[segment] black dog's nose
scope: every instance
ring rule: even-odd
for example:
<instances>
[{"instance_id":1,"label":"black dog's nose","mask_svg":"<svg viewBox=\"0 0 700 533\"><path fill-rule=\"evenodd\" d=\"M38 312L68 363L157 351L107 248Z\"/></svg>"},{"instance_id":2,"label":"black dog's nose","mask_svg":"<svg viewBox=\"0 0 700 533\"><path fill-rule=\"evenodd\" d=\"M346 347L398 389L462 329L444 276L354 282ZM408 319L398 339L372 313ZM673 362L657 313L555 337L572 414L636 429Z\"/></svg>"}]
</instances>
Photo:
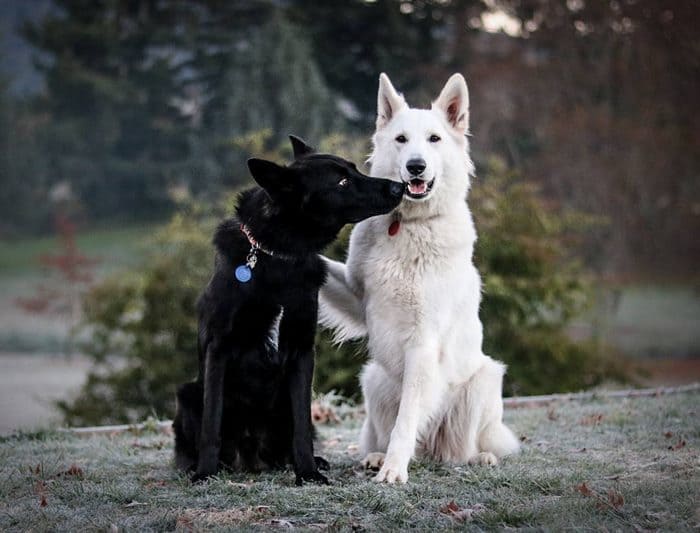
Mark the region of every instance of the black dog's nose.
<instances>
[{"instance_id":1,"label":"black dog's nose","mask_svg":"<svg viewBox=\"0 0 700 533\"><path fill-rule=\"evenodd\" d=\"M426 164L424 160L420 158L410 159L406 164L406 167L410 174L416 176L422 174L426 167Z\"/></svg>"},{"instance_id":2,"label":"black dog's nose","mask_svg":"<svg viewBox=\"0 0 700 533\"><path fill-rule=\"evenodd\" d=\"M397 182L392 181L389 188L390 190L390 194L394 196L398 196L403 195L404 189L405 189L405 185L403 183Z\"/></svg>"}]
</instances>

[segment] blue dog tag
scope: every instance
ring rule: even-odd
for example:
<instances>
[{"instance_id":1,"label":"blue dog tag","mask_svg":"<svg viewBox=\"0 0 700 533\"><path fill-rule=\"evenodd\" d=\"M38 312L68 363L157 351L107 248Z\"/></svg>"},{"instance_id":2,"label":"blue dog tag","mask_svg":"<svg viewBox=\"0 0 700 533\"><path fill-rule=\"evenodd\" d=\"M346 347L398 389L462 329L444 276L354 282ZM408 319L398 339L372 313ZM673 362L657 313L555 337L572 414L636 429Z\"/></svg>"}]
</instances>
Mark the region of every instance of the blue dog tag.
<instances>
[{"instance_id":1,"label":"blue dog tag","mask_svg":"<svg viewBox=\"0 0 700 533\"><path fill-rule=\"evenodd\" d=\"M252 277L252 271L248 265L241 265L236 268L235 272L235 276L238 281L242 283L247 283Z\"/></svg>"}]
</instances>

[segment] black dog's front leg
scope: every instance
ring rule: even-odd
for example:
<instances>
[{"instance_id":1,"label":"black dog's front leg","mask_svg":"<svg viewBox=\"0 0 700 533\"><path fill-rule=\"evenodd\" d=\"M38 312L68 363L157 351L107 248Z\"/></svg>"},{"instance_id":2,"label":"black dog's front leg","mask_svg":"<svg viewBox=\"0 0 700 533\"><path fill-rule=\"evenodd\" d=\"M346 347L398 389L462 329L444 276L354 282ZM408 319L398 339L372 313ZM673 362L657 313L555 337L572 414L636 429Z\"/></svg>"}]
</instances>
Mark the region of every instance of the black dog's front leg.
<instances>
[{"instance_id":1,"label":"black dog's front leg","mask_svg":"<svg viewBox=\"0 0 700 533\"><path fill-rule=\"evenodd\" d=\"M197 469L191 480L195 482L200 481L218 472L220 447L221 443L221 427L223 404L223 393L225 373L225 360L218 344L211 341L206 350L204 370L204 393L202 419L202 423L199 442L199 452Z\"/></svg>"},{"instance_id":2,"label":"black dog's front leg","mask_svg":"<svg viewBox=\"0 0 700 533\"><path fill-rule=\"evenodd\" d=\"M295 355L289 377L289 388L293 420L293 434L292 449L297 485L302 485L304 481L314 481L328 484L327 478L318 471L319 464L314 456L313 449L313 431L311 417L311 387L314 364L314 354L312 349Z\"/></svg>"},{"instance_id":3,"label":"black dog's front leg","mask_svg":"<svg viewBox=\"0 0 700 533\"><path fill-rule=\"evenodd\" d=\"M314 481L328 484L327 478L318 471L318 466L326 461L316 461L313 450L313 428L311 418L311 388L314 366L314 352L313 347L317 315L317 302L315 298L298 309L285 309L285 314L280 327L280 348L286 350L289 358L287 382L293 421L292 451L297 485L301 485L305 481Z\"/></svg>"}]
</instances>

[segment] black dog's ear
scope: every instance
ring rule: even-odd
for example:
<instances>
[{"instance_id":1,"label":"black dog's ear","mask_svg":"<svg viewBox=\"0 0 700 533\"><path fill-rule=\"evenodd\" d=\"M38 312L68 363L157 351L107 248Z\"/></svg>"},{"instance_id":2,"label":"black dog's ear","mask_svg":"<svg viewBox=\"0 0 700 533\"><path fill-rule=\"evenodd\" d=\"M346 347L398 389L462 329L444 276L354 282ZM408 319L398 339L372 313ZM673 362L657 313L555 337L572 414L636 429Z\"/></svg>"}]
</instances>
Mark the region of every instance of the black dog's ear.
<instances>
[{"instance_id":1,"label":"black dog's ear","mask_svg":"<svg viewBox=\"0 0 700 533\"><path fill-rule=\"evenodd\" d=\"M247 162L250 172L255 181L272 196L290 189L291 187L291 182L288 169L273 162L256 158L250 158Z\"/></svg>"},{"instance_id":2,"label":"black dog's ear","mask_svg":"<svg viewBox=\"0 0 700 533\"><path fill-rule=\"evenodd\" d=\"M292 146L295 159L314 153L315 149L309 145L302 139L294 135L289 135Z\"/></svg>"}]
</instances>

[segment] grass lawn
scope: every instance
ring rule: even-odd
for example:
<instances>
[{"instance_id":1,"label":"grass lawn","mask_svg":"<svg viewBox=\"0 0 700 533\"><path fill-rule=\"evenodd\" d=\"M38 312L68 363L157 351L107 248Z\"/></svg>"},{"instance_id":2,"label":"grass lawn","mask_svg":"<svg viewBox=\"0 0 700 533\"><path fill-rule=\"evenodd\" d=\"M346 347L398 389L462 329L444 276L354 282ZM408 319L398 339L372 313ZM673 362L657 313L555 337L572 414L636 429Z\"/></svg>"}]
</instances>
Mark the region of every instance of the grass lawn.
<instances>
[{"instance_id":1,"label":"grass lawn","mask_svg":"<svg viewBox=\"0 0 700 533\"><path fill-rule=\"evenodd\" d=\"M0 242L0 351L60 353L67 349L68 332L71 326L68 317L60 315L28 313L17 305L17 298L27 298L37 294L37 287L41 285L56 289L63 289L65 284L55 272L49 272L40 265L38 258L43 254L60 254L60 247L55 237L42 237ZM93 229L79 233L76 239L79 250L84 254L99 261L95 268L95 277L99 279L110 273L138 264L145 254L148 237L153 235L157 225L132 225L123 227Z\"/></svg>"},{"instance_id":2,"label":"grass lawn","mask_svg":"<svg viewBox=\"0 0 700 533\"><path fill-rule=\"evenodd\" d=\"M78 232L76 236L77 246L83 254L100 259L99 270L110 270L132 264L143 256L144 240L152 234L157 225L137 225L131 224L126 226L94 229ZM42 271L37 257L46 253L57 253L60 249L56 236L48 236L15 240L0 240L0 279L12 276L41 275Z\"/></svg>"},{"instance_id":3,"label":"grass lawn","mask_svg":"<svg viewBox=\"0 0 700 533\"><path fill-rule=\"evenodd\" d=\"M377 486L359 467L355 443L360 422L359 414L347 417L341 424L321 426L319 449L332 463L331 486L294 487L291 471L260 474L226 474L203 485L192 486L171 468L172 437L155 433L84 437L53 433L14 436L0 442L0 530L191 530L296 528L341 530L446 529L496 530L508 527L531 529L696 530L700 525L700 392L645 398L587 400L508 410L506 420L523 439L523 452L494 468L440 465L425 461L413 463L407 486Z\"/></svg>"}]
</instances>

